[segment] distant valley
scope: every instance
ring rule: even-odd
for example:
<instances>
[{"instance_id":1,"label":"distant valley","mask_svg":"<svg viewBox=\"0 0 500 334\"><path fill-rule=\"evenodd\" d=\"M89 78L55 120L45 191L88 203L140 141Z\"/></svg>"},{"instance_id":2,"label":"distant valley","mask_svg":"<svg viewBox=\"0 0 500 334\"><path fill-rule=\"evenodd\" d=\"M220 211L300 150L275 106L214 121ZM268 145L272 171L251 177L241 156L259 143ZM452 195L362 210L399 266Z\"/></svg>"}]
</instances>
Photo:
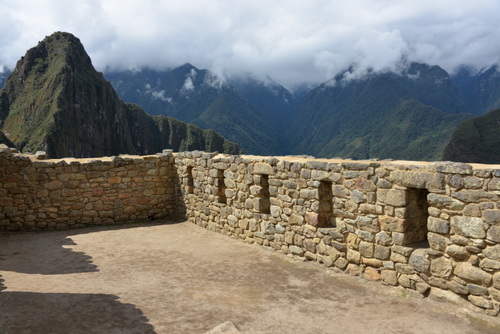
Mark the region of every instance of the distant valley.
<instances>
[{"instance_id":1,"label":"distant valley","mask_svg":"<svg viewBox=\"0 0 500 334\"><path fill-rule=\"evenodd\" d=\"M360 159L381 158L420 160L442 160L444 149L456 128L463 122L500 106L500 73L496 66L474 74L465 67L452 76L438 66L413 63L402 73L374 73L361 80L345 81L341 75L312 89L300 91L294 94L270 79L265 82L247 78L233 78L225 82L209 72L187 64L171 70L157 71L150 69L105 73L105 77L109 80L123 99L139 104L150 114L171 116L204 128L210 128L240 145L245 152L264 155L305 154L321 157L339 157Z\"/></svg>"}]
</instances>

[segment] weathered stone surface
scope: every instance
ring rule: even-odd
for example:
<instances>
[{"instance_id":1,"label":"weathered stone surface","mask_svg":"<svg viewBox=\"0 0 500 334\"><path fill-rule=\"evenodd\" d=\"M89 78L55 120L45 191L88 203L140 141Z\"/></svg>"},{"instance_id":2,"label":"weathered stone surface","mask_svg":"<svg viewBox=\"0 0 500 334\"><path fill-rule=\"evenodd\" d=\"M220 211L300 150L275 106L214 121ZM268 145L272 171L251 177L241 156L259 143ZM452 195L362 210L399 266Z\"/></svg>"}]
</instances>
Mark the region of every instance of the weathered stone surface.
<instances>
[{"instance_id":1,"label":"weathered stone surface","mask_svg":"<svg viewBox=\"0 0 500 334\"><path fill-rule=\"evenodd\" d=\"M495 260L500 260L500 244L497 244L497 245L486 247L483 251L483 253L487 258Z\"/></svg>"},{"instance_id":2,"label":"weathered stone surface","mask_svg":"<svg viewBox=\"0 0 500 334\"><path fill-rule=\"evenodd\" d=\"M407 192L403 190L399 190L393 189L392 190L388 190L385 199L385 203L388 205L397 206L402 207L400 206L405 206L407 203Z\"/></svg>"},{"instance_id":3,"label":"weathered stone surface","mask_svg":"<svg viewBox=\"0 0 500 334\"><path fill-rule=\"evenodd\" d=\"M492 279L492 275L485 272L479 268L475 267L468 263L458 263L454 270L454 274L461 278L475 283L480 284L487 286L491 283Z\"/></svg>"},{"instance_id":4,"label":"weathered stone surface","mask_svg":"<svg viewBox=\"0 0 500 334\"><path fill-rule=\"evenodd\" d=\"M479 296L469 295L468 298L469 301L476 306L486 309L490 309L494 307L493 306L492 302L488 300L483 297Z\"/></svg>"},{"instance_id":5,"label":"weathered stone surface","mask_svg":"<svg viewBox=\"0 0 500 334\"><path fill-rule=\"evenodd\" d=\"M304 221L304 217L300 215L296 214L292 214L289 219L289 221L288 221L290 225L302 225Z\"/></svg>"},{"instance_id":6,"label":"weathered stone surface","mask_svg":"<svg viewBox=\"0 0 500 334\"><path fill-rule=\"evenodd\" d=\"M256 174L272 175L275 174L274 166L273 168L271 165L264 163L255 163L253 167L253 173Z\"/></svg>"},{"instance_id":7,"label":"weathered stone surface","mask_svg":"<svg viewBox=\"0 0 500 334\"><path fill-rule=\"evenodd\" d=\"M411 253L409 260L409 265L411 265L416 271L424 273L429 272L430 262L427 257L427 254L425 249L417 249Z\"/></svg>"},{"instance_id":8,"label":"weathered stone surface","mask_svg":"<svg viewBox=\"0 0 500 334\"><path fill-rule=\"evenodd\" d=\"M466 203L478 203L488 201L496 201L498 198L498 196L492 193L480 190L469 190L465 191L457 192L452 192L452 197Z\"/></svg>"},{"instance_id":9,"label":"weathered stone surface","mask_svg":"<svg viewBox=\"0 0 500 334\"><path fill-rule=\"evenodd\" d=\"M472 173L472 166L469 165L464 163L452 162L454 163L439 163L435 165L436 172L437 171L443 173L458 174L467 175L471 175Z\"/></svg>"},{"instance_id":10,"label":"weathered stone surface","mask_svg":"<svg viewBox=\"0 0 500 334\"><path fill-rule=\"evenodd\" d=\"M491 226L488 230L487 235L487 239L497 243L500 243L500 225L498 226Z\"/></svg>"},{"instance_id":11,"label":"weathered stone surface","mask_svg":"<svg viewBox=\"0 0 500 334\"><path fill-rule=\"evenodd\" d=\"M302 256L304 255L304 251L303 249L299 247L294 245L290 245L289 248L290 253L295 255Z\"/></svg>"},{"instance_id":12,"label":"weathered stone surface","mask_svg":"<svg viewBox=\"0 0 500 334\"><path fill-rule=\"evenodd\" d=\"M446 253L452 257L460 261L466 260L469 256L469 254L466 249L467 248L456 245L449 245L446 249Z\"/></svg>"},{"instance_id":13,"label":"weathered stone surface","mask_svg":"<svg viewBox=\"0 0 500 334\"><path fill-rule=\"evenodd\" d=\"M445 208L451 210L462 210L465 206L466 205L458 200L457 200L444 195L440 195L432 193L430 193L427 197L429 204L438 208Z\"/></svg>"},{"instance_id":14,"label":"weathered stone surface","mask_svg":"<svg viewBox=\"0 0 500 334\"><path fill-rule=\"evenodd\" d=\"M390 270L382 270L381 273L381 277L383 281L384 282L390 285L396 286L398 283L398 275L396 271Z\"/></svg>"},{"instance_id":15,"label":"weathered stone surface","mask_svg":"<svg viewBox=\"0 0 500 334\"><path fill-rule=\"evenodd\" d=\"M441 278L449 278L452 273L453 269L452 262L444 257L440 257L431 261L430 268L430 270L431 274Z\"/></svg>"},{"instance_id":16,"label":"weathered stone surface","mask_svg":"<svg viewBox=\"0 0 500 334\"><path fill-rule=\"evenodd\" d=\"M446 250L447 244L447 239L441 235L429 232L428 235L428 240L429 244L432 249L444 252Z\"/></svg>"},{"instance_id":17,"label":"weathered stone surface","mask_svg":"<svg viewBox=\"0 0 500 334\"><path fill-rule=\"evenodd\" d=\"M489 272L496 271L500 270L500 261L493 260L486 258L487 259L482 259L479 264L479 267Z\"/></svg>"},{"instance_id":18,"label":"weathered stone surface","mask_svg":"<svg viewBox=\"0 0 500 334\"><path fill-rule=\"evenodd\" d=\"M482 286L481 286L474 284L467 284L466 289L467 287L468 293L478 296L483 296L488 294L488 289Z\"/></svg>"},{"instance_id":19,"label":"weathered stone surface","mask_svg":"<svg viewBox=\"0 0 500 334\"><path fill-rule=\"evenodd\" d=\"M406 187L424 189L422 188L433 189L440 189L444 188L444 176L441 174L423 172L401 171L398 170L391 172L391 177L396 184Z\"/></svg>"},{"instance_id":20,"label":"weathered stone surface","mask_svg":"<svg viewBox=\"0 0 500 334\"><path fill-rule=\"evenodd\" d=\"M455 216L451 218L451 225L454 232L466 237L477 238L485 238L486 234L483 220L479 218L473 217L465 217Z\"/></svg>"},{"instance_id":21,"label":"weathered stone surface","mask_svg":"<svg viewBox=\"0 0 500 334\"><path fill-rule=\"evenodd\" d=\"M394 217L386 216L381 216L379 219L381 229L384 231L389 232L404 232L411 227L411 225L409 221L404 219Z\"/></svg>"},{"instance_id":22,"label":"weathered stone surface","mask_svg":"<svg viewBox=\"0 0 500 334\"><path fill-rule=\"evenodd\" d=\"M485 221L490 224L496 224L500 225L500 210L484 210L483 212L483 216Z\"/></svg>"},{"instance_id":23,"label":"weathered stone surface","mask_svg":"<svg viewBox=\"0 0 500 334\"><path fill-rule=\"evenodd\" d=\"M446 220L433 217L429 217L428 220L427 226L429 232L433 232L442 234L446 234L449 233L450 227L450 223Z\"/></svg>"}]
</instances>

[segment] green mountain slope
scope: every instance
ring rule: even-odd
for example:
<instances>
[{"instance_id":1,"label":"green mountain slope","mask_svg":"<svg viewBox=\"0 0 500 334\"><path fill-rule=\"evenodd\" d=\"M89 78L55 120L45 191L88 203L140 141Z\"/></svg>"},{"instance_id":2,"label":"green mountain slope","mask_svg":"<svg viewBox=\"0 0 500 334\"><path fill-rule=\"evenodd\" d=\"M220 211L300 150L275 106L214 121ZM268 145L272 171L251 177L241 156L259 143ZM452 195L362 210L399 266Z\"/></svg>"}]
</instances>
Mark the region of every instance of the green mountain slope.
<instances>
[{"instance_id":1,"label":"green mountain slope","mask_svg":"<svg viewBox=\"0 0 500 334\"><path fill-rule=\"evenodd\" d=\"M296 116L288 133L295 154L310 154L320 157L340 156L360 159L373 158L384 158L426 160L440 160L443 149L456 126L473 115L465 114L448 114L433 107L417 101L418 93L401 83L401 79L392 74L372 75L366 79L345 83L340 81L324 84L308 93L297 107Z\"/></svg>"},{"instance_id":2,"label":"green mountain slope","mask_svg":"<svg viewBox=\"0 0 500 334\"><path fill-rule=\"evenodd\" d=\"M158 123L138 107L130 107L121 101L110 84L94 69L90 59L78 39L71 34L58 32L46 38L35 47L29 50L23 58L19 61L0 92L0 129L22 151L33 152L39 150L46 150L49 157L62 157L66 156L81 157L112 155L123 153L136 154L150 154L158 152L165 148L175 148L171 142L163 141ZM228 149L227 153L235 153L240 151L235 143L224 143L218 150ZM205 141L195 141L193 136L193 142L188 143L197 149L208 150ZM191 132L200 132L199 138L212 137L199 128Z\"/></svg>"},{"instance_id":3,"label":"green mountain slope","mask_svg":"<svg viewBox=\"0 0 500 334\"><path fill-rule=\"evenodd\" d=\"M453 161L500 164L500 109L496 109L484 115L465 121L456 129L451 138L444 151L443 159Z\"/></svg>"},{"instance_id":4,"label":"green mountain slope","mask_svg":"<svg viewBox=\"0 0 500 334\"><path fill-rule=\"evenodd\" d=\"M454 74L452 78L461 93L464 97L466 104L467 111L474 114L481 115L494 109L500 108L500 67L495 65L476 73L471 69L463 67Z\"/></svg>"},{"instance_id":5,"label":"green mountain slope","mask_svg":"<svg viewBox=\"0 0 500 334\"><path fill-rule=\"evenodd\" d=\"M185 64L170 71L161 72L157 71L145 70L138 72L112 73L105 74L124 100L141 105L149 113L155 115L166 115L207 129L211 129L237 143L247 153L266 155L275 155L283 152L282 139L266 113L245 99L231 86L207 70L200 70L190 64Z\"/></svg>"}]
</instances>

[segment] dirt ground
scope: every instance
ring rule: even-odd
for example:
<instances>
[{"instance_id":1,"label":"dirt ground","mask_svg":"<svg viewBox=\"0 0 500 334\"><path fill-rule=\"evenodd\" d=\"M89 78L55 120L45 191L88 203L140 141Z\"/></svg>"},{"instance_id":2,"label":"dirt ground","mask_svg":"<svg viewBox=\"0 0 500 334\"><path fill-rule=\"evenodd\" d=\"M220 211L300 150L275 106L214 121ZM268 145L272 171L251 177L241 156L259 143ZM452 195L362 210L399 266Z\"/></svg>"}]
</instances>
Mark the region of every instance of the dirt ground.
<instances>
[{"instance_id":1,"label":"dirt ground","mask_svg":"<svg viewBox=\"0 0 500 334\"><path fill-rule=\"evenodd\" d=\"M396 333L400 334L455 333L500 334L500 319L477 314L449 303L411 297L400 290L343 274L333 274L317 264L298 262L259 246L251 245L202 229L186 222L165 224L134 225L39 233L0 234L0 291L0 334L39 333L204 333L224 322L231 321L244 333Z\"/></svg>"}]
</instances>

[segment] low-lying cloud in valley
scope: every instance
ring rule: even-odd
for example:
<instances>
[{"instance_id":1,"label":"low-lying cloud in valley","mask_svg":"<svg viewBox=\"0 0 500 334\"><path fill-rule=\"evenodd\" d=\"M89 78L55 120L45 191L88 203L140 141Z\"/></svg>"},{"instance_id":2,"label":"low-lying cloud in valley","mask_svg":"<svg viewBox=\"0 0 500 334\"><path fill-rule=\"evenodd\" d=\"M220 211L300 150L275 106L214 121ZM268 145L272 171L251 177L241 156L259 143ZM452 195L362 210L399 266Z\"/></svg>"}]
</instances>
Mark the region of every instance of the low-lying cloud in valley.
<instances>
[{"instance_id":1,"label":"low-lying cloud in valley","mask_svg":"<svg viewBox=\"0 0 500 334\"><path fill-rule=\"evenodd\" d=\"M2 16L0 23L0 66L12 68L26 50L55 31L68 31L80 38L98 70L116 70L146 66L158 69L175 67L188 62L199 68L207 68L225 77L249 74L262 80L268 76L290 88L303 83L320 83L351 67L351 71L345 77L357 78L371 71L399 71L407 62L415 61L439 65L451 72L463 64L477 69L500 63L500 23L498 17L500 2L491 0L468 1L464 0L436 0L406 1L381 0L301 1L291 0L263 1L203 0L182 2L146 0L140 2L128 0L93 0L73 2L61 0L1 0L0 5Z\"/></svg>"}]
</instances>

